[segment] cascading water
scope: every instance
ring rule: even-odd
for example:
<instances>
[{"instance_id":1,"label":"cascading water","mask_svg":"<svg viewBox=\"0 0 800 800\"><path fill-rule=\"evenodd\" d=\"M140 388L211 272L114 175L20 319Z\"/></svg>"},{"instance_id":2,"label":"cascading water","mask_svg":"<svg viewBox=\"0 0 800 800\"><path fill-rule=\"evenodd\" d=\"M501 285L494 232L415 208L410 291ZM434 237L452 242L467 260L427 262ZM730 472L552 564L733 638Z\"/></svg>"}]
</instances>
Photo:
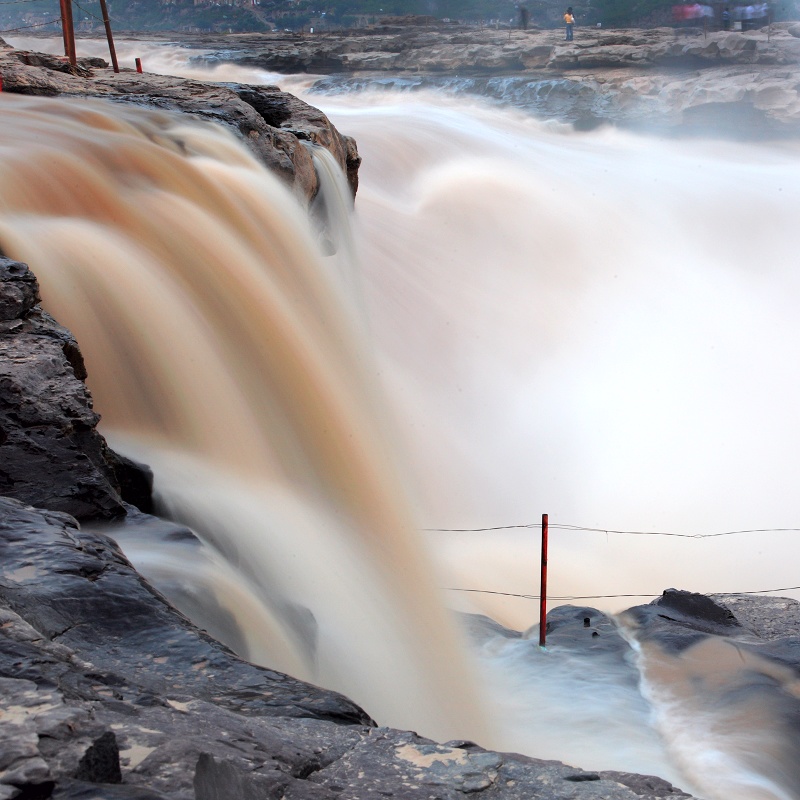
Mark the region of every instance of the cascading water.
<instances>
[{"instance_id":1,"label":"cascading water","mask_svg":"<svg viewBox=\"0 0 800 800\"><path fill-rule=\"evenodd\" d=\"M745 145L719 141L665 142L607 130L583 135L510 112L421 93L403 97L385 94L309 98L358 140L364 158L356 221L365 314L348 310L357 327L366 315L369 333L361 339L334 310L351 303L353 274L333 268L327 278L301 265L305 308L290 332L324 345L320 359L343 405L344 430L387 441L367 375L373 353L420 491L419 517L425 528L471 528L535 522L544 510L555 520L601 528L698 533L795 525L797 361L800 338L792 220L800 195L800 162L795 144ZM443 727L446 709L421 718L426 701L405 702L426 683L408 662L386 671L366 644L349 679L351 641L380 641L389 662L409 654L393 640L439 611L422 578L411 578L426 545L434 553L439 587L536 594L536 533L526 529L487 533L429 532L422 543L409 530L408 475L389 464L375 493L402 497L378 507L367 489L342 482L331 434L319 421L318 395L291 406L309 385L293 383L289 399L262 385L249 351L266 337L243 317L265 313L248 288L223 302L221 283L203 301L199 269L163 274L137 249L128 278L107 273L127 259L121 235L106 227L119 258L100 254L95 278L57 275L57 265L84 256L89 229L81 219L50 221L77 244L38 251L50 237L35 219L3 214L0 244L30 263L43 282L46 301L89 352L90 379L107 426L128 427L125 448L154 466L168 506L215 546L204 563L221 558L232 575L209 579L222 609L246 606L255 623L238 631L247 654L348 692L382 722L412 726L429 735L464 735L472 720ZM479 649L478 666L500 725L481 742L582 765L660 774L711 799L799 797L793 775L771 781L786 760L786 730L770 727L769 713L728 714L723 703L698 706L678 689L691 671L679 658L658 669L659 654L639 652L645 698L628 660L537 649L531 640L487 635ZM554 530L549 561L555 595L655 594L671 584L703 592L756 590L799 583L792 569L795 533L779 532L704 540ZM135 44L149 68L214 79L278 82L295 92L311 84L224 65L208 72L186 64L184 52ZM166 368L155 357L124 391L113 372L112 337L126 348L175 349L187 330L202 347L202 362L187 352ZM451 591L447 605L485 613L519 630L534 621L531 601ZM231 189L219 202L227 209L258 169L244 155L234 183L201 135L179 132L190 140L191 163ZM116 308L77 314L53 305L60 291L98 292L95 281L126 287ZM128 552L163 570L185 562L186 553L128 538ZM186 246L189 261L212 246L218 258L255 234L240 231L231 212L224 246L205 241ZM141 288L141 272L157 273L158 291L144 296L148 322L128 305ZM717 734L738 719L762 726L743 746ZM181 217L156 190L157 214L174 242ZM392 599L376 601L384 584L414 605L392 617ZM364 446L380 465L391 461L396 444ZM191 411L207 405L208 420L239 419L242 428L201 423ZM270 291L286 288L294 273L270 268ZM686 750L693 731L701 731L708 759ZM613 611L631 604L630 597L587 601ZM392 705L383 693L401 674L407 683ZM711 779L721 763L735 776L721 788ZM92 370L92 348L106 349L107 366ZM201 222L189 222L190 237L210 224L210 199ZM263 636L276 636L281 646L262 654ZM347 344L330 354L330 329ZM773 757L741 757L761 744ZM302 550L315 556L286 572ZM428 622L434 640L447 621ZM112 376L105 396L97 372ZM376 607L380 624L365 618ZM384 684L370 683L384 669Z\"/></svg>"},{"instance_id":2,"label":"cascading water","mask_svg":"<svg viewBox=\"0 0 800 800\"><path fill-rule=\"evenodd\" d=\"M323 271L302 214L288 193L223 130L181 125L167 115L111 109L100 103L32 99L3 95L0 240L6 254L29 263L42 282L44 305L75 332L86 354L91 387L109 429L134 441L127 448L153 465L165 504L209 539L233 566L270 595L261 599L279 624L310 610L316 624L316 667L305 674L383 708L387 717L407 726L417 723L415 707L438 736L483 735L480 719L459 647L419 550L401 471L389 448L367 354L348 318L340 312L340 284Z\"/></svg>"}]
</instances>

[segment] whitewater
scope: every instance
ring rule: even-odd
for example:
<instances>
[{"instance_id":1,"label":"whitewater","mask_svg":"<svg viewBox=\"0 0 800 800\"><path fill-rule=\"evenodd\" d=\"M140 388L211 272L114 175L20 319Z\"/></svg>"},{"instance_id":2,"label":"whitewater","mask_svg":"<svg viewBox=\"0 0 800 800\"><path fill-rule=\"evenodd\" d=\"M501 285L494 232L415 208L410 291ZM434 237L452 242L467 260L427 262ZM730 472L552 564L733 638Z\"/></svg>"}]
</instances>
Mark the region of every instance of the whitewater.
<instances>
[{"instance_id":1,"label":"whitewater","mask_svg":"<svg viewBox=\"0 0 800 800\"><path fill-rule=\"evenodd\" d=\"M386 401L386 418L375 423L402 464L399 476L415 535L410 568L396 570L399 585L423 562L446 607L485 615L520 631L535 623L536 601L460 589L537 595L538 521L545 511L553 522L597 530L553 530L550 546L550 593L611 612L645 601L670 586L707 593L756 591L796 585L796 531L797 517L793 490L797 482L798 322L793 220L800 190L797 143L742 144L720 140L669 141L605 129L583 134L494 105L428 93L331 96L313 93L313 76L282 77L229 66L207 70L188 64L186 49L120 42L121 58L143 57L147 69L212 80L276 83L323 109L341 131L355 137L364 160L353 228L359 266L355 278L328 264L327 284L355 321L358 359ZM484 726L490 745L579 764L658 774L707 798L797 797L796 788L772 777L775 762L742 767L730 786L710 785L706 778L737 749L714 746L715 709L692 720L627 660L537 650L532 639L485 638L471 669L485 692L488 722L463 721L458 724ZM141 449L165 487L168 507L218 547L205 555L211 582L234 564L226 584L231 606L255 603L249 651L294 673L346 691L383 722L413 726L416 720L337 667L337 649L395 617L380 606L373 621L362 611L380 591L366 579L362 593L338 598L336 584L359 585L373 558L332 530L338 547L327 549L329 518L317 509L299 511L286 493L268 497L273 513L295 520L291 536L337 565L329 590L350 610L337 616L327 650L309 653L295 607L274 611L284 600L241 595L242 574L254 585L269 575L277 595L313 593L329 572L306 560L292 587L280 587L282 561L252 563L258 539L233 556L214 533L235 518L238 529L258 529L264 513L222 469L130 442L130 432L109 427L108 434ZM137 555L156 572L172 560L173 576L187 557L158 541ZM627 531L702 534L753 529L765 531L704 539L605 533ZM229 463L238 459L248 439L231 444L224 433L213 447L230 448ZM770 751L764 720L758 736L740 749ZM414 616L438 615L422 588ZM703 732L704 752L687 757L686 739L697 741ZM282 657L263 647L263 638L282 639ZM291 542L278 539L273 552L293 558ZM288 469L280 460L258 466L273 475ZM435 720L418 725L420 733L440 734ZM245 420L254 412L245 402L238 413ZM57 318L75 328L66 308ZM379 667L365 657L365 674ZM263 457L254 444L252 464Z\"/></svg>"}]
</instances>

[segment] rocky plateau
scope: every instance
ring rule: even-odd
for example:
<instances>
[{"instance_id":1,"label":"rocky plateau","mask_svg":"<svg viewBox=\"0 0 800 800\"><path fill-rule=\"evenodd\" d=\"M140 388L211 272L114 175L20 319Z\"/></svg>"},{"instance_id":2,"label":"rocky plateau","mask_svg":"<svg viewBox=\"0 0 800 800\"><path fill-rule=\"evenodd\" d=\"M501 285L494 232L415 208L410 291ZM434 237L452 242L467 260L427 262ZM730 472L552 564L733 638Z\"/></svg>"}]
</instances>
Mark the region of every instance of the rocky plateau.
<instances>
[{"instance_id":1,"label":"rocky plateau","mask_svg":"<svg viewBox=\"0 0 800 800\"><path fill-rule=\"evenodd\" d=\"M208 63L230 62L282 73L310 73L322 76L313 91L338 92L367 89L424 90L479 94L529 111L539 116L573 123L584 128L604 123L660 132L712 132L739 137L794 137L800 129L800 23L778 23L754 31L706 31L696 28L614 29L578 28L573 42L564 42L561 30L509 30L414 27L313 35L285 33L187 37L186 44L202 50L195 60Z\"/></svg>"}]
</instances>

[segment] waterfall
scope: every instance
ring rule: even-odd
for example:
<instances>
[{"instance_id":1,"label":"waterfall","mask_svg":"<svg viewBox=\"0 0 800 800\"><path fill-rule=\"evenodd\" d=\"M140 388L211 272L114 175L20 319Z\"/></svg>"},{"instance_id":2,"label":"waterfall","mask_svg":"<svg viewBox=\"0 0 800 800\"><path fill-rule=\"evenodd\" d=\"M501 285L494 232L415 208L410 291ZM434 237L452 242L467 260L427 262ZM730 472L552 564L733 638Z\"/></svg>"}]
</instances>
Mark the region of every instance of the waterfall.
<instances>
[{"instance_id":1,"label":"waterfall","mask_svg":"<svg viewBox=\"0 0 800 800\"><path fill-rule=\"evenodd\" d=\"M364 162L354 224L359 267L353 272L347 241L331 242L337 258L319 258L302 214L229 137L151 113L104 117L102 106L4 97L0 246L38 272L48 307L79 336L105 429L123 450L155 466L163 507L198 531L207 547L164 542L158 531L123 534L125 549L145 572L174 582L188 607L214 595L209 621L247 656L350 694L379 720L443 738L470 735L485 744L584 766L653 773L713 800L798 797L791 758L797 733L778 726L772 700L749 702L759 692L730 669L732 691L698 701L685 687L707 679L696 663L647 649L631 659L538 648L522 636L487 635L477 648L478 692L435 589L444 589L447 606L488 615L519 631L535 621L531 600L457 589L536 594L537 535L530 528L465 532L449 530L535 523L541 515L594 530L552 530L549 568L552 591L614 612L673 586L708 593L796 586L796 533L785 531L704 539L617 535L615 530L693 534L746 529L796 528L798 358L800 353L793 217L800 198L800 161L795 143L745 144L716 141L662 141L605 129L586 134L482 103L421 92L309 98L358 141ZM152 67L210 79L279 82L277 77L225 64L208 71L187 62L185 51L133 42ZM59 121L51 162L31 159L30 127L14 138L12 117L45 110ZM796 695L791 676L752 661L740 668L754 678ZM283 89L308 89L313 77L279 78ZM123 177L121 189L100 168L107 158ZM490 732L480 734L480 704L491 708ZM714 666L728 645L697 654ZM40 181L51 180L34 210L31 194ZM725 727L753 727L744 737L728 736ZM130 135L142 158L119 148ZM92 153L77 167L69 153Z\"/></svg>"},{"instance_id":2,"label":"waterfall","mask_svg":"<svg viewBox=\"0 0 800 800\"><path fill-rule=\"evenodd\" d=\"M0 165L0 243L5 254L29 264L41 282L44 307L74 332L85 354L92 392L110 438L154 467L161 503L211 542L216 552L253 584L266 589L248 608L269 612L253 625L285 628L285 658L274 666L298 667L310 628L315 628L314 658L300 672L364 703L387 723L423 727L439 737L482 737L480 701L418 540L411 483L393 440L370 354L351 315L343 313L342 282L325 268L303 213L288 192L223 129L189 124L163 113L116 108L97 102L3 96L2 103L3 150Z\"/></svg>"}]
</instances>

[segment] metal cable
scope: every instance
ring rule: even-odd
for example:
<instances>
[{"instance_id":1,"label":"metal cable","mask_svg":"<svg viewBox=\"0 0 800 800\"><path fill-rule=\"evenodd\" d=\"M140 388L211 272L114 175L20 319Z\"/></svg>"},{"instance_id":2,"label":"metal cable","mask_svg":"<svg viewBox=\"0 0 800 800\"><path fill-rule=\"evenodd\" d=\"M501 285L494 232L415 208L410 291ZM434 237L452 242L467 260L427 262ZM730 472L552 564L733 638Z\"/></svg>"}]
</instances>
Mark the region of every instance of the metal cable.
<instances>
[{"instance_id":1,"label":"metal cable","mask_svg":"<svg viewBox=\"0 0 800 800\"><path fill-rule=\"evenodd\" d=\"M61 25L61 19L55 19L47 22L40 23L9 29L4 30L0 30L0 34L11 33L29 29L33 28L42 27L54 24Z\"/></svg>"},{"instance_id":2,"label":"metal cable","mask_svg":"<svg viewBox=\"0 0 800 800\"><path fill-rule=\"evenodd\" d=\"M660 531L643 531L611 529L554 523L549 523L549 530L558 529L556 530L595 532L609 534L645 536L661 536L694 539L712 538L750 533L791 532L800 532L800 528L787 527L780 528L745 529L713 533L683 533ZM477 528L452 528L448 529L438 528L424 528L424 532L487 532L517 529L541 529L541 523L522 524Z\"/></svg>"},{"instance_id":3,"label":"metal cable","mask_svg":"<svg viewBox=\"0 0 800 800\"><path fill-rule=\"evenodd\" d=\"M663 592L644 594L619 594L572 596L548 596L547 600L570 600L603 599L634 597L656 597L661 596ZM520 594L489 590L456 588L447 586L444 591L452 591L498 595L523 599L538 600L542 598L538 595ZM800 586L793 586L769 589L732 592L710 592L702 594L709 595L765 594L779 592L795 590L800 590Z\"/></svg>"}]
</instances>

